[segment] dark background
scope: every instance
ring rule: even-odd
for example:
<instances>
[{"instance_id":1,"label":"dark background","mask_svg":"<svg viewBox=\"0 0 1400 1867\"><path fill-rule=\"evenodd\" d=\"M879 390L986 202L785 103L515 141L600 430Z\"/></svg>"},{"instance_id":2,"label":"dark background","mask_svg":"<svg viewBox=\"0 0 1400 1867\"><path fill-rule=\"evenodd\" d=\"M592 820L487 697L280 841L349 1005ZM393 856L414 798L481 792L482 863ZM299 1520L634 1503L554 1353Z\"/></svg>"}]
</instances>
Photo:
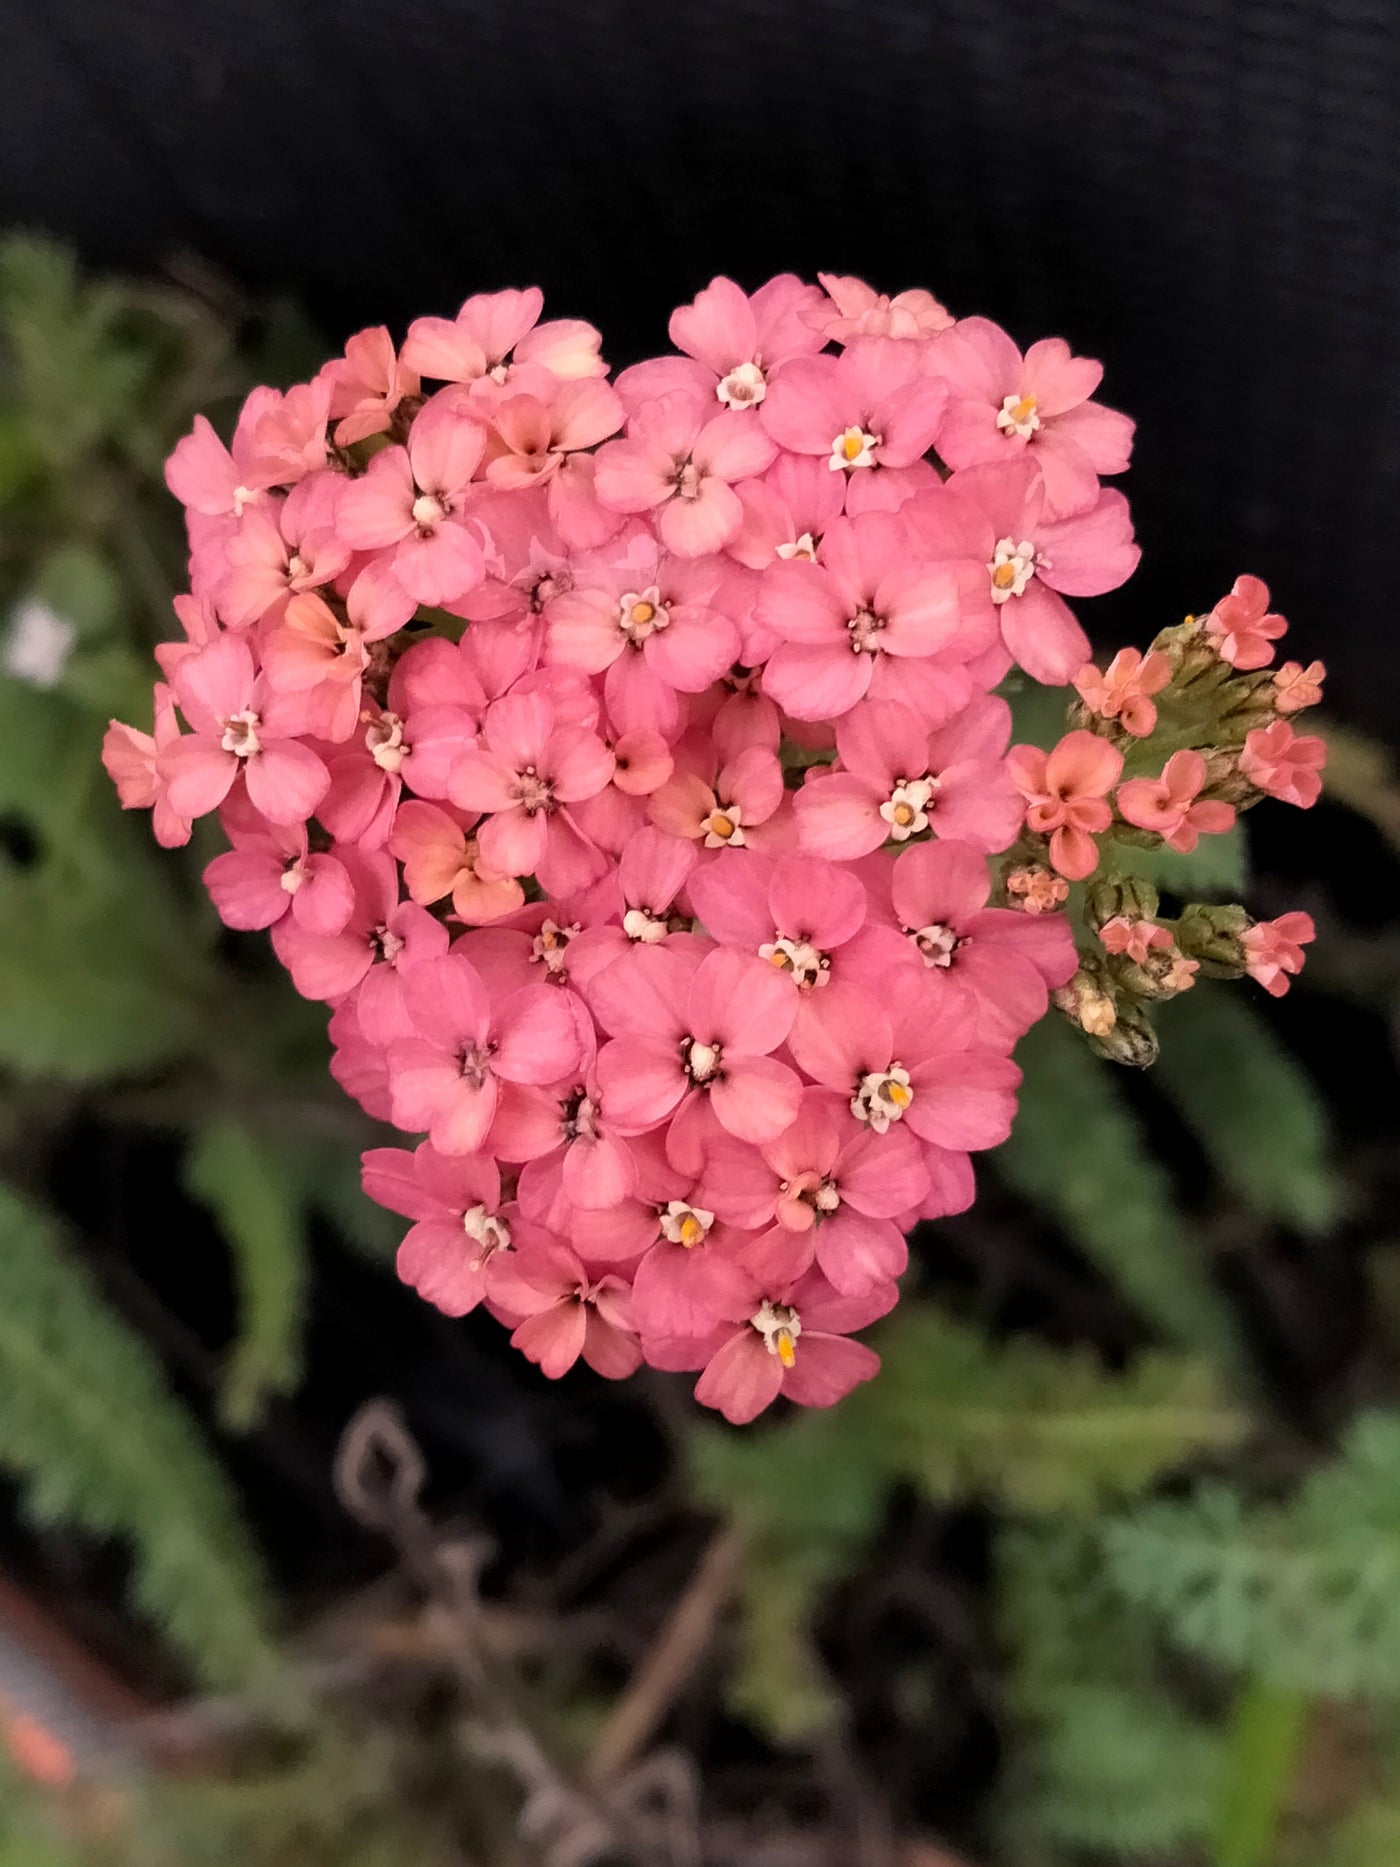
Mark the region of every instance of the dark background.
<instances>
[{"instance_id":1,"label":"dark background","mask_svg":"<svg viewBox=\"0 0 1400 1867\"><path fill-rule=\"evenodd\" d=\"M1240 568L1265 575L1295 626L1294 653L1325 656L1341 712L1384 732L1400 695L1393 536L1400 485L1400 268L1397 263L1400 24L1384 0L788 0L494 0L76 0L5 0L0 10L0 218L68 235L93 263L152 269L198 257L252 287L295 292L330 333L452 309L469 291L539 281L555 311L593 319L619 364L663 348L667 310L723 270L751 287L778 269L855 271L888 290L925 284L958 311L993 314L1023 343L1057 332L1109 366L1104 395L1141 423L1131 493L1147 558L1130 591L1094 609L1103 640L1135 639L1213 601Z\"/></svg>"}]
</instances>

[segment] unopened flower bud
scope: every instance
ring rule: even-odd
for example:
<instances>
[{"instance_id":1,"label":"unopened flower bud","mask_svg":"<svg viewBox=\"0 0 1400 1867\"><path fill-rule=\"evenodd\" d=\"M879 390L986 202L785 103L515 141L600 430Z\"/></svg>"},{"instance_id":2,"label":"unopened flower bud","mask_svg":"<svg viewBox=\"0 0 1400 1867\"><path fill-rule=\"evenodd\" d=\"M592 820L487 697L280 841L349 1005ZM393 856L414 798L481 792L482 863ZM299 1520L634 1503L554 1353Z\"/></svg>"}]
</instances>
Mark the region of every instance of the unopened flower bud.
<instances>
[{"instance_id":1,"label":"unopened flower bud","mask_svg":"<svg viewBox=\"0 0 1400 1867\"><path fill-rule=\"evenodd\" d=\"M1030 914L1051 912L1061 907L1068 898L1068 883L1043 864L1022 864L1011 869L1005 874L1004 883L1009 906Z\"/></svg>"},{"instance_id":2,"label":"unopened flower bud","mask_svg":"<svg viewBox=\"0 0 1400 1867\"><path fill-rule=\"evenodd\" d=\"M1120 917L1133 921L1155 919L1160 908L1157 888L1147 879L1131 876L1118 876L1094 881L1090 887L1088 897L1089 918L1094 926L1101 928L1105 923Z\"/></svg>"},{"instance_id":3,"label":"unopened flower bud","mask_svg":"<svg viewBox=\"0 0 1400 1867\"><path fill-rule=\"evenodd\" d=\"M1052 1003L1073 1023L1091 1037L1105 1037L1115 1028L1118 1015L1113 996L1107 988L1097 970L1083 965L1068 984L1052 993Z\"/></svg>"},{"instance_id":4,"label":"unopened flower bud","mask_svg":"<svg viewBox=\"0 0 1400 1867\"><path fill-rule=\"evenodd\" d=\"M1129 1067L1143 1069L1150 1067L1157 1059L1159 1046L1157 1035L1149 1019L1140 1007L1129 1005L1121 1008L1113 1029L1102 1037L1090 1033L1090 1046L1093 1051L1107 1060Z\"/></svg>"},{"instance_id":5,"label":"unopened flower bud","mask_svg":"<svg viewBox=\"0 0 1400 1867\"><path fill-rule=\"evenodd\" d=\"M1236 904L1225 905L1194 903L1185 908L1177 924L1176 935L1177 944L1183 955L1199 962L1202 970L1208 977L1240 977L1245 969L1245 955L1240 938L1250 923L1250 918L1244 908Z\"/></svg>"}]
</instances>

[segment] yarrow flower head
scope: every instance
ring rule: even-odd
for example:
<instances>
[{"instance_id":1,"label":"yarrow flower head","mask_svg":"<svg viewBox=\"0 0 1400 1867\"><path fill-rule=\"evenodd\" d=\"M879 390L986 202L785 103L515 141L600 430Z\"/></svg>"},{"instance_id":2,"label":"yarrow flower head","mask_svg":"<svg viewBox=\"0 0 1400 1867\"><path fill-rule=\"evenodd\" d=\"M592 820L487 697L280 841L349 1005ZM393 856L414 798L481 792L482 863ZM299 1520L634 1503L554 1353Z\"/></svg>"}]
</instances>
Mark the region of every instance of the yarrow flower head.
<instances>
[{"instance_id":1,"label":"yarrow flower head","mask_svg":"<svg viewBox=\"0 0 1400 1867\"><path fill-rule=\"evenodd\" d=\"M123 805L151 810L157 840L173 848L216 813L228 845L204 869L214 907L231 928L265 929L296 990L327 1005L336 1082L414 1143L364 1155L365 1191L408 1221L398 1274L448 1316L486 1311L550 1379L582 1361L610 1380L647 1365L697 1375L696 1398L742 1423L776 1400L829 1406L879 1368L875 1351L852 1338L897 1302L913 1224L964 1209L973 1197L972 1155L1006 1139L1021 1075L1011 1052L1053 1002L1098 1041L1145 1060L1133 995L1167 997L1211 965L1283 991L1313 930L1307 918L1160 921L1154 901L1096 909L1076 950L1071 883L1114 884L1115 841L1187 849L1266 793L1306 805L1316 797L1323 752L1287 720L1320 696L1320 663L1260 675L1283 628L1258 580L1242 578L1182 648L1171 633L1096 670L1074 604L1122 584L1139 556L1125 498L1102 482L1128 467L1133 424L1096 400L1101 368L1053 337L1022 351L988 319L956 317L926 290L885 294L852 277L782 275L750 292L720 277L671 316L672 351L609 378L598 330L576 318L546 319L539 290L476 294L451 315L361 331L308 383L250 394L226 444L202 416L172 453L166 479L187 512L190 584L158 659L151 732L113 722L102 751ZM1012 709L994 689L1012 677L1077 690L1072 729L1050 749L1010 744ZM1184 748L1186 662L1230 701ZM1177 738L1154 751L1161 708Z\"/></svg>"}]
</instances>

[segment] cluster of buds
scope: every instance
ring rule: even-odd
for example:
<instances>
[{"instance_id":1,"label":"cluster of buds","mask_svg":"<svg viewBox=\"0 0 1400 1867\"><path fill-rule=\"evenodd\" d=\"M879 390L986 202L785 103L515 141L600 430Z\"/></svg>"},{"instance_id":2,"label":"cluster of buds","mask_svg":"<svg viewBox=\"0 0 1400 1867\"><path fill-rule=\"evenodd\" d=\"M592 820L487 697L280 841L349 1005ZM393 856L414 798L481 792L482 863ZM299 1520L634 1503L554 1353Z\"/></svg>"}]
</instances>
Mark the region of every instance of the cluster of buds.
<instances>
[{"instance_id":1,"label":"cluster of buds","mask_svg":"<svg viewBox=\"0 0 1400 1867\"><path fill-rule=\"evenodd\" d=\"M1240 812L1269 797L1307 809L1319 799L1326 748L1321 737L1298 734L1290 717L1321 700L1323 663L1271 665L1286 619L1269 610L1269 588L1258 578L1243 575L1209 613L1160 632L1146 653L1125 648L1102 671L1091 662L1075 674L1071 729L1048 754L1033 747L1012 747L1008 763L1026 806L1023 834L1005 878L1008 897L1032 908L1058 880L1067 900L1069 882L1087 883L1083 918L1096 943L1082 950L1080 969L1054 1001L1104 1055L1139 1065L1154 1061L1157 1042L1144 1007L1190 988L1197 977L1252 978L1279 997L1303 965L1302 947L1315 937L1311 917L1296 911L1271 922L1254 922L1243 907L1186 903L1176 918L1162 917L1157 889L1119 867L1123 851L1164 847L1189 855L1203 836L1230 831Z\"/></svg>"},{"instance_id":2,"label":"cluster of buds","mask_svg":"<svg viewBox=\"0 0 1400 1867\"><path fill-rule=\"evenodd\" d=\"M1089 643L1068 603L1120 585L1138 562L1126 500L1101 482L1128 466L1132 423L1093 400L1102 370L1053 338L1022 352L991 322L952 316L921 290L886 298L854 279L781 276L751 295L719 278L670 319L675 351L609 377L595 329L573 320L540 323L540 293L503 291L414 323L399 346L383 328L360 333L311 382L249 396L227 448L202 418L172 454L166 478L187 511L191 587L175 606L182 634L159 649L152 732L113 723L104 756L126 806L151 808L162 844L186 842L194 819L217 812L228 841L204 877L230 927L266 930L297 991L329 1006L334 1077L370 1113L416 1140L365 1154L367 1192L412 1222L397 1259L402 1277L450 1316L484 1306L551 1377L582 1360L609 1378L649 1365L697 1372L700 1401L745 1422L778 1397L827 1406L874 1372L878 1358L852 1335L896 1303L908 1229L971 1202L971 1154L1004 1140L1015 1112L1017 1040L1068 989L1092 1019L1066 910L1067 878L1091 873L1129 739L1167 703L1187 659L1109 673L1094 721L1048 756L1009 746L1010 708L993 692L1012 667L1061 687L1085 667ZM1118 795L1118 821L1184 840L1234 814L1196 768ZM1129 925L1110 961L1163 991L1187 963ZM1289 756L1271 740L1244 775L1268 789ZM1001 897L989 865L1021 839Z\"/></svg>"}]
</instances>

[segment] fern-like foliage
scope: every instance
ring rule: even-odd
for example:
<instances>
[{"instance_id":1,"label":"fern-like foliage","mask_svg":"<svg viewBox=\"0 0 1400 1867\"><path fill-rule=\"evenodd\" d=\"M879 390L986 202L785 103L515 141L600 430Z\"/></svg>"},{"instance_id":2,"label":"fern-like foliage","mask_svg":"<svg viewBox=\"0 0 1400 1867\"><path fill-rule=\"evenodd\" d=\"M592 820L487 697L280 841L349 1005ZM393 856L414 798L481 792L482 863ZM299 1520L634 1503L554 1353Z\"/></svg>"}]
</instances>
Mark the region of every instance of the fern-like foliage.
<instances>
[{"instance_id":1,"label":"fern-like foliage","mask_svg":"<svg viewBox=\"0 0 1400 1867\"><path fill-rule=\"evenodd\" d=\"M306 1297L306 1260L300 1183L284 1153L243 1124L227 1120L207 1123L198 1132L185 1164L185 1181L191 1193L214 1212L233 1251L239 1295L239 1331L224 1384L223 1413L230 1426L242 1430L257 1423L269 1398L294 1389L301 1369L300 1347Z\"/></svg>"},{"instance_id":2,"label":"fern-like foliage","mask_svg":"<svg viewBox=\"0 0 1400 1867\"><path fill-rule=\"evenodd\" d=\"M1087 1355L1062 1352L1028 1340L997 1344L928 1303L907 1302L873 1339L883 1358L882 1374L831 1412L802 1414L776 1429L735 1434L707 1425L692 1435L691 1456L700 1495L731 1515L748 1537L738 1698L765 1725L790 1736L817 1723L828 1704L808 1641L815 1603L875 1528L890 1485L903 1481L940 1500L971 1496L995 1499L1023 1512L1092 1512L1103 1499L1129 1497L1192 1454L1236 1441L1242 1419L1223 1399L1207 1363L1177 1354L1150 1354L1121 1376L1107 1373Z\"/></svg>"},{"instance_id":3,"label":"fern-like foliage","mask_svg":"<svg viewBox=\"0 0 1400 1867\"><path fill-rule=\"evenodd\" d=\"M39 1518L64 1520L126 1541L133 1555L133 1592L140 1607L161 1624L196 1676L215 1685L246 1682L264 1674L269 1654L258 1565L221 1474L186 1413L168 1392L149 1353L102 1302L44 1214L0 1184L0 1462L23 1478L27 1505Z\"/></svg>"},{"instance_id":4,"label":"fern-like foliage","mask_svg":"<svg viewBox=\"0 0 1400 1867\"><path fill-rule=\"evenodd\" d=\"M1336 1462L1318 1471L1288 1504L1252 1504L1222 1484L1203 1485L1189 1501L1152 1503L1104 1529L1103 1546L1111 1579L1127 1600L1151 1611L1175 1642L1214 1664L1275 1685L1316 1695L1400 1697L1400 1414L1376 1412L1357 1419Z\"/></svg>"},{"instance_id":5,"label":"fern-like foliage","mask_svg":"<svg viewBox=\"0 0 1400 1867\"><path fill-rule=\"evenodd\" d=\"M1328 1122L1316 1087L1238 991L1204 985L1162 1008L1159 1018L1162 1048L1154 1080L1166 1089L1196 1135L1224 1184L1236 1193L1250 1211L1283 1220L1311 1233L1325 1231L1337 1218L1338 1186L1331 1162Z\"/></svg>"},{"instance_id":6,"label":"fern-like foliage","mask_svg":"<svg viewBox=\"0 0 1400 1867\"><path fill-rule=\"evenodd\" d=\"M1007 1860L1030 1867L1067 1849L1091 1849L1145 1861L1200 1842L1209 1832L1224 1747L1217 1732L1171 1697L1149 1620L1130 1609L1104 1582L1093 1525L1044 1521L1004 1530L997 1549L1001 1629L1009 1658L1010 1759L999 1825Z\"/></svg>"},{"instance_id":7,"label":"fern-like foliage","mask_svg":"<svg viewBox=\"0 0 1400 1867\"><path fill-rule=\"evenodd\" d=\"M995 1172L1021 1196L1056 1219L1080 1250L1171 1340L1222 1360L1234 1360L1241 1354L1232 1313L1193 1247L1190 1232L1178 1209L1170 1176L1146 1143L1138 1122L1122 1097L1114 1074L1088 1052L1081 1038L1059 1019L1046 1019L1019 1044L1016 1057L1025 1074L1017 1121L1009 1140L991 1157Z\"/></svg>"}]
</instances>

